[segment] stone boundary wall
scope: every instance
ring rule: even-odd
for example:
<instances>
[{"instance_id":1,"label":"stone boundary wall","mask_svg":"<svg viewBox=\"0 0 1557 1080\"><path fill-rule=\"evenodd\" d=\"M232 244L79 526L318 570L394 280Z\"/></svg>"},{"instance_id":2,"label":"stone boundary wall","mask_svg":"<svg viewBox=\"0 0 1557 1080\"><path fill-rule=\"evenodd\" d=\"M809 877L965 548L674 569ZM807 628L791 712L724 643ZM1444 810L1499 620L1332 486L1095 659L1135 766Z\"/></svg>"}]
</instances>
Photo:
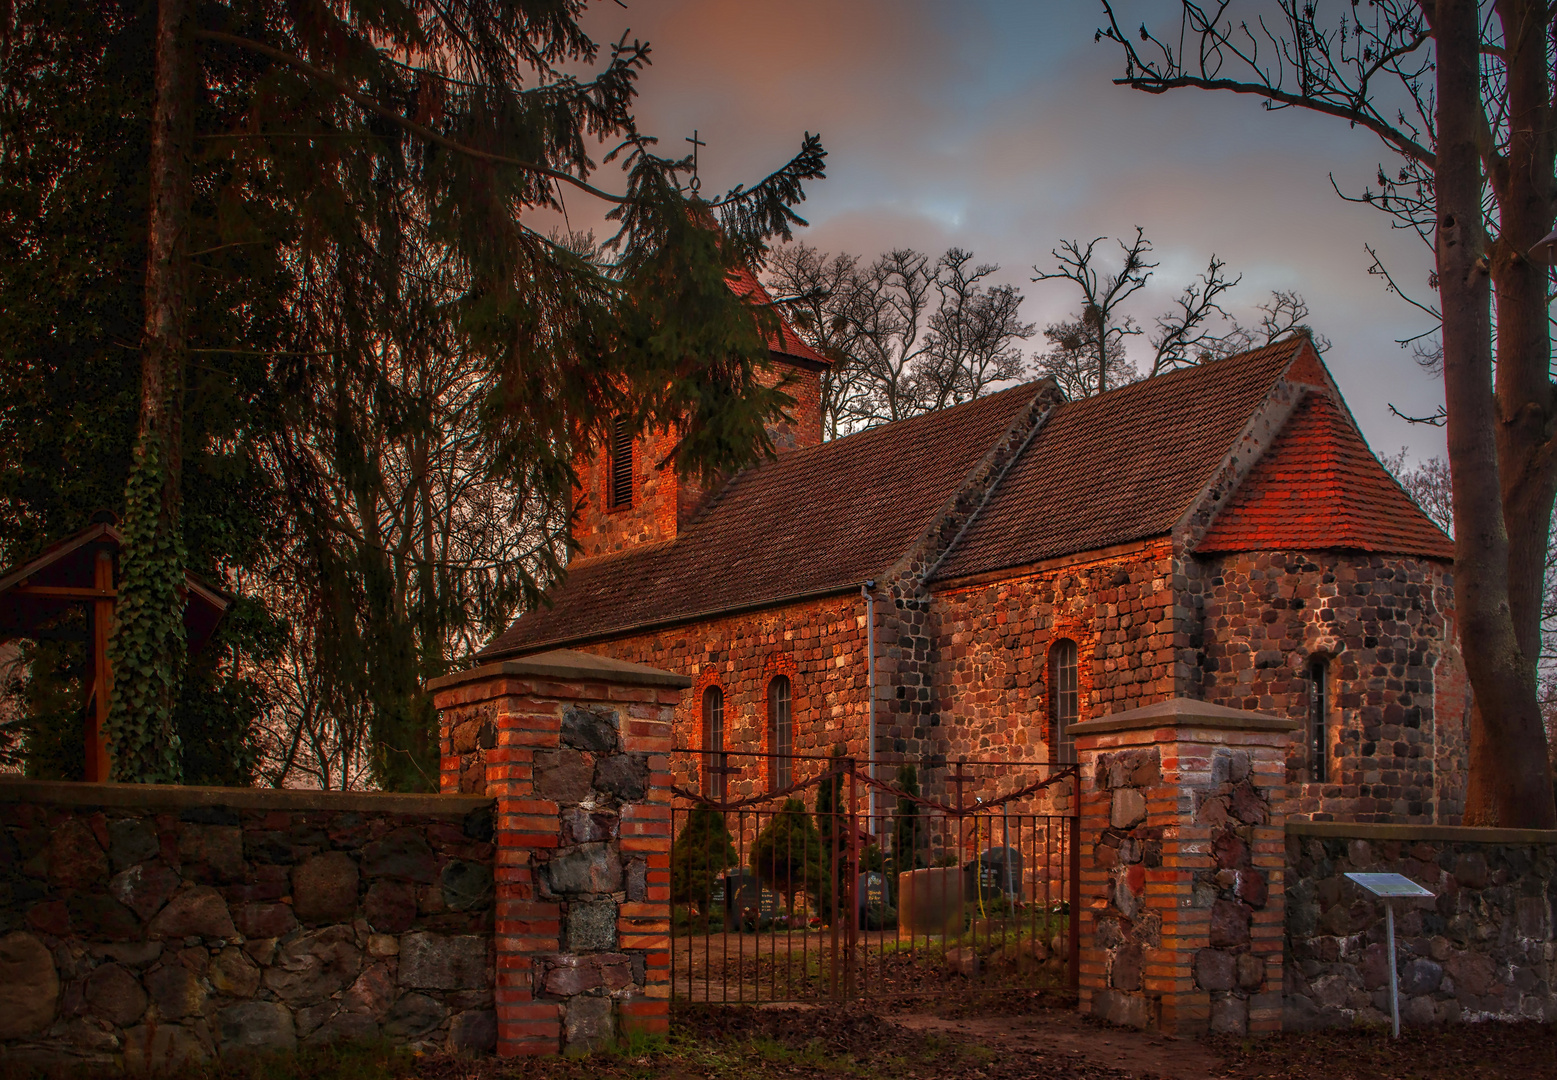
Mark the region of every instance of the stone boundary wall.
<instances>
[{"instance_id":1,"label":"stone boundary wall","mask_svg":"<svg viewBox=\"0 0 1557 1080\"><path fill-rule=\"evenodd\" d=\"M496 1042L492 954L494 853L492 799L483 797L39 782L0 777L0 1059L31 1065L154 1068L246 1052L377 1037L427 1050L490 1051Z\"/></svg>"},{"instance_id":2,"label":"stone boundary wall","mask_svg":"<svg viewBox=\"0 0 1557 1080\"><path fill-rule=\"evenodd\" d=\"M1557 942L1552 925L1557 897L1557 831L1511 830L1432 826L1289 822L1286 827L1286 923L1284 1029L1293 1030L1389 1023L1388 981L1383 907L1342 876L1350 871L1401 873L1436 893L1436 899L1397 903L1396 938L1402 1024L1421 1024L1489 1020L1538 1020L1557 1023Z\"/></svg>"}]
</instances>

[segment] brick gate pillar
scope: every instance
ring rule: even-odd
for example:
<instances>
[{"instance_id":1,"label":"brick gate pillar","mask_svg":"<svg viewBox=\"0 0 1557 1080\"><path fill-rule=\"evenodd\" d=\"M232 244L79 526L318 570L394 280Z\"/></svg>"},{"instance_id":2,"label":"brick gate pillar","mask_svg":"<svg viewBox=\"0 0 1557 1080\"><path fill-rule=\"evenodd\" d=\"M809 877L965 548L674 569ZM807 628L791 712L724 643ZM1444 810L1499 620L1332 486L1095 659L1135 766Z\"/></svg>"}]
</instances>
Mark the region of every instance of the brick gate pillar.
<instances>
[{"instance_id":1,"label":"brick gate pillar","mask_svg":"<svg viewBox=\"0 0 1557 1080\"><path fill-rule=\"evenodd\" d=\"M500 1056L586 1051L608 1044L618 1031L665 1032L669 1016L670 765L673 711L691 680L668 671L561 649L518 660L492 663L428 682L440 715L441 785L444 792L484 793L495 797L495 1002Z\"/></svg>"},{"instance_id":2,"label":"brick gate pillar","mask_svg":"<svg viewBox=\"0 0 1557 1080\"><path fill-rule=\"evenodd\" d=\"M1073 728L1081 771L1081 1008L1109 1021L1182 1035L1277 1032L1281 1030L1287 743L1297 722L1180 698L1077 724Z\"/></svg>"}]
</instances>

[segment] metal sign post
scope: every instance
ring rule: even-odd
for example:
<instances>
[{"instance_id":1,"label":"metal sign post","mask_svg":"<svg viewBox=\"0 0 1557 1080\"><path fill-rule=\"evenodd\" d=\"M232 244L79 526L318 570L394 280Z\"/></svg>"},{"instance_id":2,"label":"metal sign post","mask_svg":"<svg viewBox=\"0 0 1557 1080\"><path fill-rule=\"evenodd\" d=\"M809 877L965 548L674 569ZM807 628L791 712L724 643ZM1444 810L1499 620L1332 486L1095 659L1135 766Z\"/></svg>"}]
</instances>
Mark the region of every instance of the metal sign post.
<instances>
[{"instance_id":1,"label":"metal sign post","mask_svg":"<svg viewBox=\"0 0 1557 1080\"><path fill-rule=\"evenodd\" d=\"M1398 1039L1400 1031L1398 989L1394 926L1394 900L1405 899L1434 898L1434 893L1403 875L1392 873L1345 873L1346 877L1373 896L1383 900L1386 912L1386 941L1392 1028L1392 1037Z\"/></svg>"}]
</instances>

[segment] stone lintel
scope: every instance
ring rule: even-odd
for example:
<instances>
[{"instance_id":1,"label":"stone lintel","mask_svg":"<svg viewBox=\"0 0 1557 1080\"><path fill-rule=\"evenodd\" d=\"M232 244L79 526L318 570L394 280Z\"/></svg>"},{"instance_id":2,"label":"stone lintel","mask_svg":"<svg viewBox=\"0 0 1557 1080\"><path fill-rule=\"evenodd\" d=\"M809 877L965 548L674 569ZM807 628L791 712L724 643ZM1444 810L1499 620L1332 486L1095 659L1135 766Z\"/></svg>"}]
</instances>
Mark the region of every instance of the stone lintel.
<instances>
[{"instance_id":1,"label":"stone lintel","mask_svg":"<svg viewBox=\"0 0 1557 1080\"><path fill-rule=\"evenodd\" d=\"M1075 724L1070 730L1076 737L1120 732L1174 728L1195 728L1215 730L1255 732L1287 732L1297 730L1300 726L1297 721L1244 710L1239 710L1183 697L1179 697Z\"/></svg>"},{"instance_id":2,"label":"stone lintel","mask_svg":"<svg viewBox=\"0 0 1557 1080\"><path fill-rule=\"evenodd\" d=\"M425 687L428 692L441 691L466 684L500 677L537 678L559 681L582 681L680 689L689 688L693 682L691 678L658 668L567 649L559 649L526 657L492 662L429 680Z\"/></svg>"},{"instance_id":3,"label":"stone lintel","mask_svg":"<svg viewBox=\"0 0 1557 1080\"><path fill-rule=\"evenodd\" d=\"M166 808L218 807L236 810L318 811L442 815L462 815L493 804L493 798L482 795L392 793L394 792L186 786L125 783L95 783L39 780L0 776L0 803L26 803L80 807L116 807L151 810Z\"/></svg>"}]
</instances>

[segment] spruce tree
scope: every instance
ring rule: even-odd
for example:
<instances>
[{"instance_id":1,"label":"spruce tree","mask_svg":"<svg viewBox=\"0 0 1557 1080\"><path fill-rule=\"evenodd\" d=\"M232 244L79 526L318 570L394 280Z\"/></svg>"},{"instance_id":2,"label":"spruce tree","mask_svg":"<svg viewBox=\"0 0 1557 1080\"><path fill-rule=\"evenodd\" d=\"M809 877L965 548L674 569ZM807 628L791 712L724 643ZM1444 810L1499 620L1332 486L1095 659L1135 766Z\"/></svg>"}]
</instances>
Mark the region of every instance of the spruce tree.
<instances>
[{"instance_id":1,"label":"spruce tree","mask_svg":"<svg viewBox=\"0 0 1557 1080\"><path fill-rule=\"evenodd\" d=\"M137 356L138 394L110 383L133 418L134 440L122 450L121 617L112 644L117 679L110 723L116 779L171 782L184 774L175 719L185 674L180 582L197 544L186 473L203 450L191 437L192 394L208 370L220 375L244 365L259 369L244 407L271 408L216 445L262 445L285 517L319 572L305 577L341 693L370 700L377 779L384 787L431 787L436 775L432 709L419 687L439 666L449 631L470 623L468 607L438 590L439 575L484 572L425 559L412 571L429 583L421 609L398 611L373 521L359 513L336 514L316 526L312 509L371 503L385 483L364 432L364 401L414 425L416 413L375 398L386 363L423 353L461 356L477 364L489 389L482 406L484 451L493 475L506 478L519 496L566 503L573 459L616 415L682 431L673 465L684 473L715 474L773 452L762 425L791 404L782 387L763 385L772 313L749 307L724 285L733 270L760 260L769 237L788 237L803 182L823 174L821 143L807 135L799 156L763 181L706 203L682 189L690 161L657 155L633 116L635 81L649 60L648 45L625 38L603 51L579 28L582 0L512 0L494 6L392 0L365 9L160 0L153 6L59 5L58 0L21 0L10 8L0 156L7 164L44 151L33 140L41 99L28 91L56 76L51 65L71 42L74 20L90 42L86 60L153 74L98 115L66 118L55 129L79 158L104 149L93 124L112 126L117 108L139 149L104 196L140 212L140 241L106 252L112 279L142 284L139 310L111 327L72 326L77 309L36 315L78 330L96 330L118 361ZM603 258L588 257L533 227L533 214L565 210L567 198L609 205L616 229ZM531 563L492 570L504 593L480 614L535 599L540 583ZM235 299L236 258L252 266L250 299ZM597 177L600 163L620 166L614 187ZM569 72L601 61L591 79Z\"/></svg>"},{"instance_id":2,"label":"spruce tree","mask_svg":"<svg viewBox=\"0 0 1557 1080\"><path fill-rule=\"evenodd\" d=\"M722 812L702 803L692 808L671 847L671 902L695 906L703 924L708 922L714 883L727 869L738 865L738 860Z\"/></svg>"},{"instance_id":3,"label":"spruce tree","mask_svg":"<svg viewBox=\"0 0 1557 1080\"><path fill-rule=\"evenodd\" d=\"M753 845L751 868L762 884L786 897L786 911L793 915L795 893L803 891L819 894L824 873L821 861L821 839L801 799L789 798L759 833Z\"/></svg>"}]
</instances>

